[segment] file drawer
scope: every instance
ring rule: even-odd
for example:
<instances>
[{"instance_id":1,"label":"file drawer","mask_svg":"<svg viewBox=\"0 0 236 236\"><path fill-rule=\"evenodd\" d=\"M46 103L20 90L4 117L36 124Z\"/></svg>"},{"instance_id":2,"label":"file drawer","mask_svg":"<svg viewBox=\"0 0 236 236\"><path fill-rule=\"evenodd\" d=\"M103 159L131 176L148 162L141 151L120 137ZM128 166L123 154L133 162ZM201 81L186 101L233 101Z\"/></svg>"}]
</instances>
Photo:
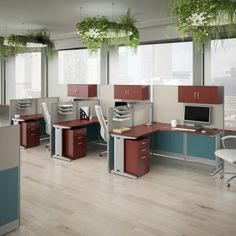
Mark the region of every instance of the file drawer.
<instances>
[{"instance_id":1,"label":"file drawer","mask_svg":"<svg viewBox=\"0 0 236 236\"><path fill-rule=\"evenodd\" d=\"M63 156L73 159L75 159L86 156L87 150L87 133L86 128L82 128L80 129L74 129L64 130L63 133Z\"/></svg>"},{"instance_id":2,"label":"file drawer","mask_svg":"<svg viewBox=\"0 0 236 236\"><path fill-rule=\"evenodd\" d=\"M25 147L26 148L37 146L40 144L40 123L37 121L33 121L35 122L22 122L21 125L21 146Z\"/></svg>"},{"instance_id":3,"label":"file drawer","mask_svg":"<svg viewBox=\"0 0 236 236\"><path fill-rule=\"evenodd\" d=\"M139 177L149 172L150 166L150 155L149 138L145 138L143 137L135 140L125 140L124 148L125 152L124 154L125 172L132 174Z\"/></svg>"}]
</instances>

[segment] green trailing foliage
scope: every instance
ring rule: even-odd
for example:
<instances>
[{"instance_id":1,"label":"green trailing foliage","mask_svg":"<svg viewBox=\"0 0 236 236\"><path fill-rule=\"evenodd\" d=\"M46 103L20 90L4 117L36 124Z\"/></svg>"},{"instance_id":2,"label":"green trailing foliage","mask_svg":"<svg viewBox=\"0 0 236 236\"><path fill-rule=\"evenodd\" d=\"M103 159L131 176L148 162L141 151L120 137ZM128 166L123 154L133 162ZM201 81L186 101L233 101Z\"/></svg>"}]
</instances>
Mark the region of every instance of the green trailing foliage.
<instances>
[{"instance_id":1,"label":"green trailing foliage","mask_svg":"<svg viewBox=\"0 0 236 236\"><path fill-rule=\"evenodd\" d=\"M139 43L139 34L138 30L135 25L135 20L131 13L130 8L125 15L121 17L119 22L109 21L108 18L103 16L99 17L90 17L86 18L80 22L77 23L77 33L79 37L83 44L87 47L90 52L96 52L100 48L104 48L108 50L112 45L118 46L123 44L137 50Z\"/></svg>"},{"instance_id":2,"label":"green trailing foliage","mask_svg":"<svg viewBox=\"0 0 236 236\"><path fill-rule=\"evenodd\" d=\"M4 43L5 39L5 38L0 36L0 58L5 58L10 56L14 56L20 53L24 53L27 52L27 43L31 43L40 44L44 45L46 49L46 54L50 59L53 55L55 48L54 42L50 40L50 34L44 31L39 31L41 32L35 32L24 35L13 35L15 34L10 35L7 39L7 43L6 44Z\"/></svg>"},{"instance_id":3,"label":"green trailing foliage","mask_svg":"<svg viewBox=\"0 0 236 236\"><path fill-rule=\"evenodd\" d=\"M193 40L197 48L201 48L203 43L211 39L220 39L223 33L227 37L233 36L236 32L236 2L228 0L171 0L170 5L171 14L177 18L177 30L182 33L182 36L185 37L192 35Z\"/></svg>"}]
</instances>

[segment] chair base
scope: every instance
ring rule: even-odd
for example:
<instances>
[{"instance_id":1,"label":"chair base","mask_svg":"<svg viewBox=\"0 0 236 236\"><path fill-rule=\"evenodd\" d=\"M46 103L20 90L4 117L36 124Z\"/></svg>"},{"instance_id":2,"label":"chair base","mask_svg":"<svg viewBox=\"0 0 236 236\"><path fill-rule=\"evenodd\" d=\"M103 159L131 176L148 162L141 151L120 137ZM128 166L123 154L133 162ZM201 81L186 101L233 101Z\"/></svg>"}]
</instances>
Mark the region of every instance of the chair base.
<instances>
[{"instance_id":1,"label":"chair base","mask_svg":"<svg viewBox=\"0 0 236 236\"><path fill-rule=\"evenodd\" d=\"M236 177L236 173L228 172L223 172L220 176L221 179L223 179L225 174L230 174L234 175L232 176L228 179L226 181L226 187L230 187L230 184L231 180L235 179Z\"/></svg>"},{"instance_id":2,"label":"chair base","mask_svg":"<svg viewBox=\"0 0 236 236\"><path fill-rule=\"evenodd\" d=\"M99 156L101 157L105 154L107 154L107 151L102 151L104 152L100 152Z\"/></svg>"}]
</instances>

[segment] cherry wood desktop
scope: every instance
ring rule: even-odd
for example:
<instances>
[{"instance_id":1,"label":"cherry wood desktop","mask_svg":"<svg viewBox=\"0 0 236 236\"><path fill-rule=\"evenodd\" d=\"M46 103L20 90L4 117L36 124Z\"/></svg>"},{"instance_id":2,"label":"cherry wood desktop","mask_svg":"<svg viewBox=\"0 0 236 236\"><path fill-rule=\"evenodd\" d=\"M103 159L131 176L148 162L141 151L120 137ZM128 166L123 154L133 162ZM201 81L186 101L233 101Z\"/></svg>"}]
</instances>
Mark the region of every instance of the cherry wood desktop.
<instances>
[{"instance_id":1,"label":"cherry wood desktop","mask_svg":"<svg viewBox=\"0 0 236 236\"><path fill-rule=\"evenodd\" d=\"M162 123L156 122L149 125L144 124L132 127L132 129L128 131L124 132L120 134L112 132L111 134L113 135L126 136L124 137L135 139L139 137L147 135L153 133L157 131L169 131L186 133L197 134L205 135L210 136L214 136L218 134L223 132L223 130L219 129L209 129L211 128L205 129L206 128L199 129L195 129L197 130L193 132L186 130L176 130L175 128L171 127L171 125L167 123ZM179 125L176 127L183 128L187 128L191 129L193 127L184 125ZM207 131L203 133L202 131Z\"/></svg>"},{"instance_id":2,"label":"cherry wood desktop","mask_svg":"<svg viewBox=\"0 0 236 236\"><path fill-rule=\"evenodd\" d=\"M75 120L63 122L54 123L53 126L56 127L61 127L65 129L71 129L87 125L97 123L99 123L98 119L96 118L98 117L92 117L92 119L86 120Z\"/></svg>"}]
</instances>

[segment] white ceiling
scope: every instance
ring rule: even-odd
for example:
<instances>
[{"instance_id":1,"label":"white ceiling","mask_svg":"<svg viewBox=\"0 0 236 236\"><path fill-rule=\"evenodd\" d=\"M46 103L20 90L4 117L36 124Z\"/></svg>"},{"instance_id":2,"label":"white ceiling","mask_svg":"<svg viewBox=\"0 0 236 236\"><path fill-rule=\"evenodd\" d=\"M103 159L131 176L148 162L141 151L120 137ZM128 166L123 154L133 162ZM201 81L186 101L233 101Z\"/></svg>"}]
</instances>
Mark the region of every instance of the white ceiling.
<instances>
[{"instance_id":1,"label":"white ceiling","mask_svg":"<svg viewBox=\"0 0 236 236\"><path fill-rule=\"evenodd\" d=\"M6 0L0 0L0 35L7 35L11 33L25 33L30 30L41 29L46 29L51 32L52 36L57 38L63 35L67 35L76 31L76 23L84 17L91 16L103 15L115 20L119 18L119 16L125 14L128 8L131 8L132 12L135 16L136 19L139 24L137 25L153 25L157 22L167 18L167 8L168 0L120 0L116 1L104 0Z\"/></svg>"}]
</instances>

